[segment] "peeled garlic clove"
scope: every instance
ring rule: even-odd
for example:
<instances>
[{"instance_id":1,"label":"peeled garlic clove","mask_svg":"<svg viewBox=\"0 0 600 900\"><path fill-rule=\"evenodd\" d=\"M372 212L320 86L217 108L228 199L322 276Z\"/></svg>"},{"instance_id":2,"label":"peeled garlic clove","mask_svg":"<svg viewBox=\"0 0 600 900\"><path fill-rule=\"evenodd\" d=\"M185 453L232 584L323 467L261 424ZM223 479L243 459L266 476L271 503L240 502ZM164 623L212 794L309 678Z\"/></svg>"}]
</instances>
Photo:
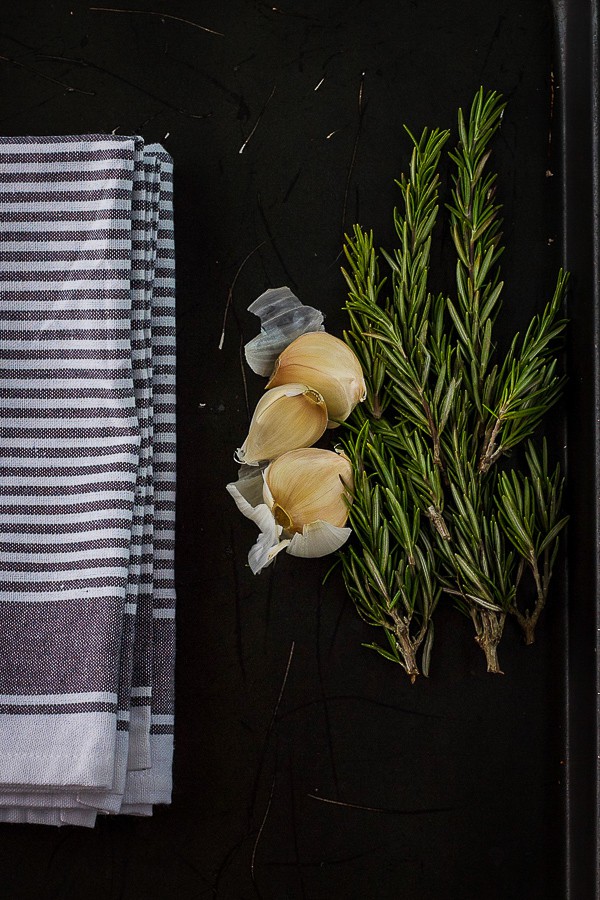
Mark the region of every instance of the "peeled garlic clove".
<instances>
[{"instance_id":1,"label":"peeled garlic clove","mask_svg":"<svg viewBox=\"0 0 600 900\"><path fill-rule=\"evenodd\" d=\"M366 387L360 362L350 347L341 340L325 332L314 332L304 334L295 339L278 357L267 389L287 383L300 382L310 385L323 396L329 415L328 427L334 427L349 416L357 403L366 398Z\"/></svg>"},{"instance_id":2,"label":"peeled garlic clove","mask_svg":"<svg viewBox=\"0 0 600 900\"><path fill-rule=\"evenodd\" d=\"M247 309L261 319L261 333L245 345L245 356L250 367L255 373L267 377L271 374L278 354L298 336L308 331L315 332L323 329L323 315L319 310L301 303L287 286L266 290Z\"/></svg>"},{"instance_id":3,"label":"peeled garlic clove","mask_svg":"<svg viewBox=\"0 0 600 900\"><path fill-rule=\"evenodd\" d=\"M289 451L272 462L265 470L263 497L277 522L287 535L302 534L305 526L311 526L320 521L341 529L347 521L350 496L353 486L352 467L348 458L342 453L313 448Z\"/></svg>"},{"instance_id":4,"label":"peeled garlic clove","mask_svg":"<svg viewBox=\"0 0 600 900\"><path fill-rule=\"evenodd\" d=\"M322 396L316 391L303 384L286 384L267 391L258 402L252 418L248 435L236 455L237 461L249 465L256 465L262 461L271 460L290 450L311 446L321 437L327 427L328 413Z\"/></svg>"}]
</instances>

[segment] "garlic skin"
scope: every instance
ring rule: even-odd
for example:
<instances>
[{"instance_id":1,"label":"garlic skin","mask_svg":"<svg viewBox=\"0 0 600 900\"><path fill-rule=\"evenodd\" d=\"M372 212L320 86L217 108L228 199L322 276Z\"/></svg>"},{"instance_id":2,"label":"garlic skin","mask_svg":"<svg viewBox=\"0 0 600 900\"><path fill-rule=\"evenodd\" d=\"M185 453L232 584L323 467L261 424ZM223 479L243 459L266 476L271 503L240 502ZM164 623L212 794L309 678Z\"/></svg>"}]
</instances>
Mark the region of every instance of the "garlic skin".
<instances>
[{"instance_id":1,"label":"garlic skin","mask_svg":"<svg viewBox=\"0 0 600 900\"><path fill-rule=\"evenodd\" d=\"M284 453L263 470L245 470L239 481L227 485L227 489L241 512L258 525L261 534L247 556L250 567L255 575L271 563L277 554L283 550L292 555L303 557L322 557L338 550L347 540L352 530L345 526L353 487L352 466L345 454L313 448L305 448Z\"/></svg>"},{"instance_id":2,"label":"garlic skin","mask_svg":"<svg viewBox=\"0 0 600 900\"><path fill-rule=\"evenodd\" d=\"M350 536L352 532L352 528L335 526L321 520L304 526L302 533L295 533L286 548L286 552L293 556L308 558L319 558L330 554L340 549Z\"/></svg>"},{"instance_id":3,"label":"garlic skin","mask_svg":"<svg viewBox=\"0 0 600 900\"><path fill-rule=\"evenodd\" d=\"M254 372L265 377L270 375L278 355L298 336L308 331L315 332L324 329L323 323L324 317L322 312L316 308L304 305L287 286L266 290L248 307L248 311L259 317L262 331L245 345L245 355L247 363Z\"/></svg>"},{"instance_id":4,"label":"garlic skin","mask_svg":"<svg viewBox=\"0 0 600 900\"><path fill-rule=\"evenodd\" d=\"M250 473L246 473L235 482L227 484L226 489L234 500L239 511L258 526L260 534L257 540L248 553L248 563L253 574L257 574L270 564L278 553L287 547L289 541L281 541L282 528L276 521L268 506L262 501L263 483L263 470L255 469Z\"/></svg>"},{"instance_id":5,"label":"garlic skin","mask_svg":"<svg viewBox=\"0 0 600 900\"><path fill-rule=\"evenodd\" d=\"M328 419L328 411L322 396L315 390L303 384L295 383L275 387L266 391L257 404L251 422L248 434L242 446L236 453L236 460L240 463L248 465L257 465L261 462L273 460L288 451L311 446L322 436L326 428Z\"/></svg>"},{"instance_id":6,"label":"garlic skin","mask_svg":"<svg viewBox=\"0 0 600 900\"><path fill-rule=\"evenodd\" d=\"M327 407L329 419L328 428L334 428L348 417L356 405L366 398L366 387L360 362L349 346L341 340L325 331L303 333L288 345L278 357L271 377L266 387L267 390L287 383L305 383L321 394Z\"/></svg>"}]
</instances>

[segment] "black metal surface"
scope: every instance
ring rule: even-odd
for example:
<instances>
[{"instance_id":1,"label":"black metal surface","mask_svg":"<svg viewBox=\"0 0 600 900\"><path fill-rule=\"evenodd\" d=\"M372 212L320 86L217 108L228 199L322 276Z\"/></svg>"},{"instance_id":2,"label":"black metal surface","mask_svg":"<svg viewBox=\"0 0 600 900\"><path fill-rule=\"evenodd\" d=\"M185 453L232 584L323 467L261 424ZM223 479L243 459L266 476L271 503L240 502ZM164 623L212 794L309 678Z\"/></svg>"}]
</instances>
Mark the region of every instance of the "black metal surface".
<instances>
[{"instance_id":1,"label":"black metal surface","mask_svg":"<svg viewBox=\"0 0 600 900\"><path fill-rule=\"evenodd\" d=\"M597 43L593 54L593 4L556 0L557 31L548 0L419 0L269 4L244 0L134 4L135 13L92 9L85 3L23 1L0 11L0 128L7 134L119 131L161 141L175 158L178 285L178 392L179 488L177 541L178 617L177 713L174 803L150 819L104 819L91 831L30 826L0 826L0 895L9 898L198 898L289 900L513 900L585 900L596 896L596 655L598 234L597 139ZM257 321L244 310L266 287L288 284L305 302L326 310L329 331L341 333L345 287L339 271L342 232L355 222L374 228L378 244L392 244L392 207L400 200L393 181L407 164L410 147L402 125L455 127L456 107L468 105L480 84L504 93L509 103L494 154L505 221L505 336L543 306L563 259L573 271L568 348L569 395L550 426L555 449L560 450L567 421L570 474L569 579L559 576L535 646L525 649L511 625L500 648L504 677L488 676L468 623L448 605L440 611L430 679L410 685L400 671L360 645L376 636L357 618L337 574L321 585L330 562L285 558L256 578L244 567L254 528L239 516L223 486L236 475L232 452L244 437L248 414L264 383L240 366L240 345L254 335ZM434 288L448 282L449 258L446 245L434 257ZM218 347L230 291L223 349Z\"/></svg>"},{"instance_id":2,"label":"black metal surface","mask_svg":"<svg viewBox=\"0 0 600 900\"><path fill-rule=\"evenodd\" d=\"M600 588L598 563L600 544L599 524L600 472L600 381L598 343L600 332L600 163L600 70L597 4L556 0L557 44L561 90L559 106L562 173L562 257L574 276L568 312L571 322L568 347L569 373L567 432L569 467L569 503L572 520L569 529L567 647L567 747L568 775L566 799L567 897L600 897L598 810L598 649Z\"/></svg>"}]
</instances>

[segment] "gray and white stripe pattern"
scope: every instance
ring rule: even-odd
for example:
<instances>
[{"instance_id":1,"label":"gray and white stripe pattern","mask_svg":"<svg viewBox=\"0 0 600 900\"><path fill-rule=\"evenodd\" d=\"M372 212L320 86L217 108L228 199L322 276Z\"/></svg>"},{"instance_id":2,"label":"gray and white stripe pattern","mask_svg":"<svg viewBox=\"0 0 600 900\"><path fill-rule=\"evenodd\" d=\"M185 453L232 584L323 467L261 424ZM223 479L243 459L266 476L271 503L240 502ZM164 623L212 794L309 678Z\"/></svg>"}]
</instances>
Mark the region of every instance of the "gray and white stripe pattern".
<instances>
[{"instance_id":1,"label":"gray and white stripe pattern","mask_svg":"<svg viewBox=\"0 0 600 900\"><path fill-rule=\"evenodd\" d=\"M0 676L0 821L93 825L97 812L151 814L153 804L170 802L173 741L175 624L174 557L175 479L175 297L171 159L159 145L145 146L141 138L95 136L0 138Z\"/></svg>"}]
</instances>

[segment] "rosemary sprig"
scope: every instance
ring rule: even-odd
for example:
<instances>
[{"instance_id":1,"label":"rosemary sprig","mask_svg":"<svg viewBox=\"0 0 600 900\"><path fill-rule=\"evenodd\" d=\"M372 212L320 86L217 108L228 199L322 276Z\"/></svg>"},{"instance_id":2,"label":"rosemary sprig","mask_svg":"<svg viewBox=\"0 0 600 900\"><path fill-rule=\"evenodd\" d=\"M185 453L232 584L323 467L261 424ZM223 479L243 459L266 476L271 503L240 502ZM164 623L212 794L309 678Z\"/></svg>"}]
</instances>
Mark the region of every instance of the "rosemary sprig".
<instances>
[{"instance_id":1,"label":"rosemary sprig","mask_svg":"<svg viewBox=\"0 0 600 900\"><path fill-rule=\"evenodd\" d=\"M366 645L387 658L400 663L413 681L419 673L417 652L423 643L422 668L427 675L433 635L431 616L439 598L440 590L431 577L435 564L433 548L420 524L420 511L409 499L405 480L381 438L371 433L367 421L349 444L354 460L361 459L355 478L355 493L349 516L351 524L360 544L360 552L354 542L342 557L344 578L359 613L368 623L382 628L387 640L385 648L375 643ZM369 472L379 475L377 481L370 477Z\"/></svg>"},{"instance_id":2,"label":"rosemary sprig","mask_svg":"<svg viewBox=\"0 0 600 900\"><path fill-rule=\"evenodd\" d=\"M345 583L361 615L370 624L383 627L388 645L368 645L384 656L400 663L413 681L420 670L416 655L422 647L421 669L427 674L433 637L432 615L441 591L433 547L421 522L422 512L443 527L440 434L443 386L436 392L430 390L431 355L426 347L432 298L426 289L432 233L438 213L438 163L448 132L425 132L414 144L409 176L399 180L405 213L394 214L399 246L392 256L384 255L391 269L392 297L382 298L383 281L371 234L356 226L345 247L348 269L344 274L350 290L346 307L351 325L345 337L362 362L367 388L367 404L354 412L346 429L345 448L355 468L355 487L349 519L358 538L342 556ZM412 473L402 474L417 446L420 451ZM423 444L424 437L432 451L433 464Z\"/></svg>"},{"instance_id":3,"label":"rosemary sprig","mask_svg":"<svg viewBox=\"0 0 600 900\"><path fill-rule=\"evenodd\" d=\"M514 554L507 548L504 533L500 530L493 497L497 479L495 470L483 479L477 469L477 451L473 444L470 427L460 427L460 422L469 422L474 408L462 398L457 403L457 410L462 418L453 427L447 449L448 470L446 519L451 539L437 544L440 561L440 576L445 592L454 598L458 609L471 618L475 631L475 639L485 654L488 672L501 672L497 652L507 615L514 596Z\"/></svg>"},{"instance_id":4,"label":"rosemary sprig","mask_svg":"<svg viewBox=\"0 0 600 900\"><path fill-rule=\"evenodd\" d=\"M558 318L563 303L568 277L562 270L558 277L554 296L541 315L533 318L519 348L519 334L515 337L498 374L496 385L496 397L493 410L487 423L479 464L480 472L485 473L501 455L514 447L524 439L532 434L550 407L559 399L565 379L557 373L557 361L554 354L555 343L564 330L566 320Z\"/></svg>"},{"instance_id":5,"label":"rosemary sprig","mask_svg":"<svg viewBox=\"0 0 600 900\"><path fill-rule=\"evenodd\" d=\"M525 566L530 570L535 586L535 602L532 610L521 611L517 603L517 590L508 610L514 616L523 630L526 644L533 644L535 627L546 602L553 568L559 548L558 535L568 522L568 517L560 516L563 482L559 465L549 474L547 442L544 438L540 457L532 441L528 442L526 457L529 472L503 472L499 479L499 491L496 499L501 527L510 543L520 556L518 586Z\"/></svg>"},{"instance_id":6,"label":"rosemary sprig","mask_svg":"<svg viewBox=\"0 0 600 900\"><path fill-rule=\"evenodd\" d=\"M492 346L492 327L498 312L503 283L499 279L498 261L502 251L500 244L501 232L500 208L495 202L496 173L487 173L485 168L491 153L489 143L499 126L505 105L494 91L485 97L480 89L473 102L467 124L461 109L458 114L459 145L450 155L457 171L453 178L452 203L447 205L450 213L450 230L457 253L456 274L457 303L447 300L447 305L457 336L457 352L463 383L476 413L476 430L472 437L477 440L486 415L486 403L496 381L496 372L489 369Z\"/></svg>"},{"instance_id":7,"label":"rosemary sprig","mask_svg":"<svg viewBox=\"0 0 600 900\"><path fill-rule=\"evenodd\" d=\"M345 339L358 352L375 350L372 365L366 364L367 387L376 394L381 415L391 402L397 416L407 417L416 427L429 435L433 443L436 464L441 465L439 446L439 426L429 390L430 353L426 347L432 299L427 287L432 232L437 218L439 176L437 172L441 151L450 132L434 130L430 133L425 129L419 141L415 141L410 167L411 179L403 175L398 183L404 203L404 215L396 209L394 218L399 245L392 256L382 252L392 271L392 297L376 303L384 283L380 278L377 258L373 246L373 236L355 226L354 239L348 239L345 249L351 272L344 272L350 290L346 306L351 324Z\"/></svg>"},{"instance_id":8,"label":"rosemary sprig","mask_svg":"<svg viewBox=\"0 0 600 900\"><path fill-rule=\"evenodd\" d=\"M491 141L501 122L504 104L498 93L479 90L468 115L458 114L459 143L449 154L455 168L448 208L451 235L457 253L455 297L434 296L427 290L432 234L439 211L439 160L449 132L425 130L413 143L409 174L398 181L403 206L393 214L399 246L391 253L374 251L373 236L357 226L346 242L349 329L345 336L364 366L368 394L366 404L356 409L346 425L344 443L355 470L355 488L350 518L356 538L342 554L343 572L348 589L365 621L384 629L387 645L371 644L380 654L401 664L413 680L420 670L416 655L422 649L421 669L427 670L433 637L432 616L443 590L474 623L475 638L486 654L488 671L500 672L497 649L508 614L516 616L529 644L547 596L559 535L567 519L559 517L562 483L559 468L549 475L546 444L540 457L530 439L526 453L528 473L519 472L506 455L535 432L544 415L560 395L563 379L557 372L555 345L566 325L560 314L568 277L560 272L554 296L541 315L534 317L522 338L517 334L504 358L499 361L492 330L499 313L502 289L498 262L502 253L500 207L495 201L496 175L487 171ZM537 591L534 609L523 611L517 595L525 568L530 571ZM380 273L380 254L392 274L388 282Z\"/></svg>"}]
</instances>

